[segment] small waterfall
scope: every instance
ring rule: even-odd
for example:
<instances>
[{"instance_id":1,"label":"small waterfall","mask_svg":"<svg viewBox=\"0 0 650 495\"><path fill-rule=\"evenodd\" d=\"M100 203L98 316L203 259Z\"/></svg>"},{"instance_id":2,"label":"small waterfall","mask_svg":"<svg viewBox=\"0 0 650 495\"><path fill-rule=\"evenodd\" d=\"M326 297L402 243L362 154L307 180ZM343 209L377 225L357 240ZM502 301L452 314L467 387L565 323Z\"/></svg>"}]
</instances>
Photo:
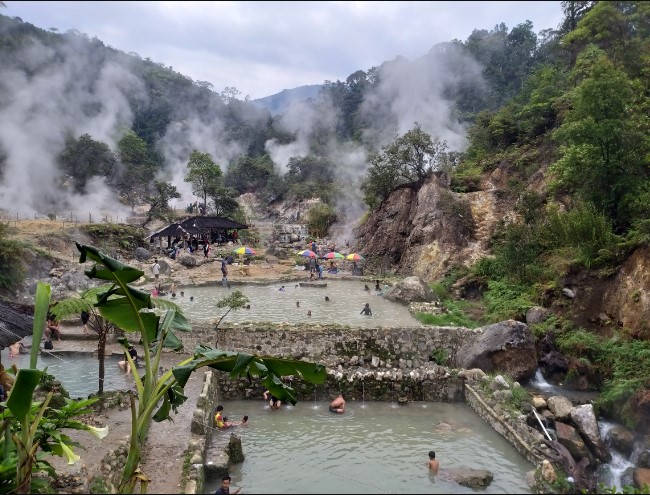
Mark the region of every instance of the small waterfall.
<instances>
[{"instance_id":1,"label":"small waterfall","mask_svg":"<svg viewBox=\"0 0 650 495\"><path fill-rule=\"evenodd\" d=\"M395 382L394 378L392 381L391 379L392 386L391 408L395 408L399 407L396 401Z\"/></svg>"},{"instance_id":2,"label":"small waterfall","mask_svg":"<svg viewBox=\"0 0 650 495\"><path fill-rule=\"evenodd\" d=\"M362 386L362 403L361 407L364 408L366 407L365 402L365 384L363 379L361 380Z\"/></svg>"},{"instance_id":3,"label":"small waterfall","mask_svg":"<svg viewBox=\"0 0 650 495\"><path fill-rule=\"evenodd\" d=\"M530 381L530 386L539 390L548 391L552 390L556 387L546 381L542 373L540 368L537 368L534 377Z\"/></svg>"},{"instance_id":4,"label":"small waterfall","mask_svg":"<svg viewBox=\"0 0 650 495\"><path fill-rule=\"evenodd\" d=\"M599 482L607 486L615 487L618 494L623 492L623 484L621 478L625 471L630 467L634 467L634 463L627 459L624 455L608 445L612 457L610 463L602 464L599 468ZM602 439L607 445L608 433L616 424L610 422L599 420L599 431ZM631 457L635 457L633 452Z\"/></svg>"},{"instance_id":5,"label":"small waterfall","mask_svg":"<svg viewBox=\"0 0 650 495\"><path fill-rule=\"evenodd\" d=\"M313 409L318 409L317 400L317 385L315 385L314 388L314 404Z\"/></svg>"}]
</instances>

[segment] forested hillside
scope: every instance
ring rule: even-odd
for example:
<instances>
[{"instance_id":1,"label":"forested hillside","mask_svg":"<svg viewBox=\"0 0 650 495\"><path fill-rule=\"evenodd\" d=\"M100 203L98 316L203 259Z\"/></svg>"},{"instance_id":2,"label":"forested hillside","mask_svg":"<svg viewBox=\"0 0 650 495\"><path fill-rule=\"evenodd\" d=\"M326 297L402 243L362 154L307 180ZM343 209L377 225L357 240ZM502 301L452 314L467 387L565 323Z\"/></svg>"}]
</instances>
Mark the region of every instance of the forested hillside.
<instances>
[{"instance_id":1,"label":"forested hillside","mask_svg":"<svg viewBox=\"0 0 650 495\"><path fill-rule=\"evenodd\" d=\"M149 204L149 219L170 217L169 201L193 194L211 211L243 220L236 196L254 191L266 205L284 199L322 198L323 203L309 221L326 227L317 234L338 237L337 225L370 218L377 233L390 197L408 188L416 193L436 179L444 190L434 212L456 220L458 242L485 242L487 254L476 261L448 265L441 280L430 280L445 298L461 285L478 290L483 306L480 317L490 321L502 318L524 319L527 310L536 305L557 309L556 320L538 329L540 339L557 333L557 346L571 358L565 372L586 376L605 389L602 407L619 408L629 422L637 424L650 418L650 330L646 320L632 328L603 315L600 334L587 332L564 319L563 280L587 275L603 279L616 274L631 256L650 241L650 3L634 1L611 2L563 1L563 24L537 32L531 23L475 30L468 38L423 48L425 55L412 61L399 56L376 67L360 69L343 81L325 81L318 96L275 115L240 98L236 87L217 91L207 82L194 81L159 62L120 52L79 32L55 33L0 15L0 209L45 214L70 209L120 210ZM405 222L383 255L401 276L412 270L413 252L413 223ZM471 194L491 190L504 213L494 230L482 234L468 205ZM648 308L648 287L629 293L637 308ZM15 246L4 246L0 263L10 266ZM6 270L2 285L16 282L12 270Z\"/></svg>"}]
</instances>

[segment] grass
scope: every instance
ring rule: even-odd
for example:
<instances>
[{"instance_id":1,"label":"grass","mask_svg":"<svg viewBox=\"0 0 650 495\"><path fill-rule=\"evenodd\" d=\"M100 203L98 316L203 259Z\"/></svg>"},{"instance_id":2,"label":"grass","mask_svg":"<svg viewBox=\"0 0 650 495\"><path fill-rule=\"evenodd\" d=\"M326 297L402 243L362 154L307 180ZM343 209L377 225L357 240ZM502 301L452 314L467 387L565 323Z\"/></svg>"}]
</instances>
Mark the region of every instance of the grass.
<instances>
[{"instance_id":1,"label":"grass","mask_svg":"<svg viewBox=\"0 0 650 495\"><path fill-rule=\"evenodd\" d=\"M448 299L443 302L446 312L438 314L422 313L416 313L415 318L422 323L427 325L438 326L457 326L469 328L477 328L481 323L469 316L468 311L473 308L473 304L466 301L456 301Z\"/></svg>"}]
</instances>

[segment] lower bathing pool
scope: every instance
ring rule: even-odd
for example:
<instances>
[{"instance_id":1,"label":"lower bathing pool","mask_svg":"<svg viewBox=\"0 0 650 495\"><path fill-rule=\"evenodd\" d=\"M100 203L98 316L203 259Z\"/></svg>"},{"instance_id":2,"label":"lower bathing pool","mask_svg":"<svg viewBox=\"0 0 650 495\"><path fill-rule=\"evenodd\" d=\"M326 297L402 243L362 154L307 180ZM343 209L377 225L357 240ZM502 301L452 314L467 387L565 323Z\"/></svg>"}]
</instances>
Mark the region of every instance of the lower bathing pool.
<instances>
[{"instance_id":1,"label":"lower bathing pool","mask_svg":"<svg viewBox=\"0 0 650 495\"><path fill-rule=\"evenodd\" d=\"M87 353L66 353L46 354L40 353L38 358L37 367L41 371L47 367L47 373L55 377L69 393L71 398L86 398L93 393L97 393L99 381L99 363L97 357ZM104 391L127 390L133 387L134 381L132 375L126 375L116 364L123 358L119 356L106 356L105 363ZM15 363L19 369L22 367L29 368L30 354L21 354L17 357L9 357L9 348L1 350L1 362L5 368L9 368Z\"/></svg>"},{"instance_id":2,"label":"lower bathing pool","mask_svg":"<svg viewBox=\"0 0 650 495\"><path fill-rule=\"evenodd\" d=\"M202 322L221 318L230 308L217 308L215 303L239 289L250 301L250 309L241 309L229 312L225 321L241 323L246 321L251 322L329 324L337 324L363 328L382 327L416 327L421 325L411 314L406 305L390 301L373 291L374 286L371 282L327 279L323 281L327 283L327 287L301 287L299 282L284 282L265 285L255 284L232 285L230 290L220 285L179 288L175 299L168 295L162 297L174 302L180 306L188 320ZM367 302L371 306L372 316L360 315L362 309ZM371 288L370 293L364 290L365 284ZM182 289L184 296L179 296ZM284 291L279 290L284 285Z\"/></svg>"},{"instance_id":3,"label":"lower bathing pool","mask_svg":"<svg viewBox=\"0 0 650 495\"><path fill-rule=\"evenodd\" d=\"M249 416L249 425L214 431L214 440L235 433L240 436L245 460L230 467L231 492L240 487L244 493L531 493L524 475L534 467L465 404L427 403L412 402L404 406L386 402L347 402L345 414L335 414L328 411L328 402L303 401L294 406L284 406L278 411L272 411L266 402L261 400L223 402L225 416L231 421L240 421L244 414ZM451 470L486 469L494 473L494 479L488 487L477 490L461 486L450 478ZM441 467L437 475L430 474L426 465L429 450L435 451ZM204 493L214 493L220 483L220 479L206 479Z\"/></svg>"}]
</instances>

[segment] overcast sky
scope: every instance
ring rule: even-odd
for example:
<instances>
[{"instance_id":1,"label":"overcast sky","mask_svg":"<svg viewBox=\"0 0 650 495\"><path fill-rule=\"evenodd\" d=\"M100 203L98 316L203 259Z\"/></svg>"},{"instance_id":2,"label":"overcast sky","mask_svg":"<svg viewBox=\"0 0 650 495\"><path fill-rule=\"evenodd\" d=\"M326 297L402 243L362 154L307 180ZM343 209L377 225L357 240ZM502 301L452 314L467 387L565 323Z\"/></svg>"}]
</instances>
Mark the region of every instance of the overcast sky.
<instances>
[{"instance_id":1,"label":"overcast sky","mask_svg":"<svg viewBox=\"0 0 650 495\"><path fill-rule=\"evenodd\" d=\"M299 86L341 80L357 70L367 70L399 55L412 59L422 56L436 43L458 39L464 42L474 29L491 29L502 21L509 29L528 20L532 21L535 32L557 27L563 17L559 1L490 2L349 2L169 2L61 1L53 2L5 0L1 14L19 18L43 29L55 28L62 32L75 29L124 52L134 52L199 81L209 81L218 93L226 87L236 87L243 97L259 98Z\"/></svg>"}]
</instances>

